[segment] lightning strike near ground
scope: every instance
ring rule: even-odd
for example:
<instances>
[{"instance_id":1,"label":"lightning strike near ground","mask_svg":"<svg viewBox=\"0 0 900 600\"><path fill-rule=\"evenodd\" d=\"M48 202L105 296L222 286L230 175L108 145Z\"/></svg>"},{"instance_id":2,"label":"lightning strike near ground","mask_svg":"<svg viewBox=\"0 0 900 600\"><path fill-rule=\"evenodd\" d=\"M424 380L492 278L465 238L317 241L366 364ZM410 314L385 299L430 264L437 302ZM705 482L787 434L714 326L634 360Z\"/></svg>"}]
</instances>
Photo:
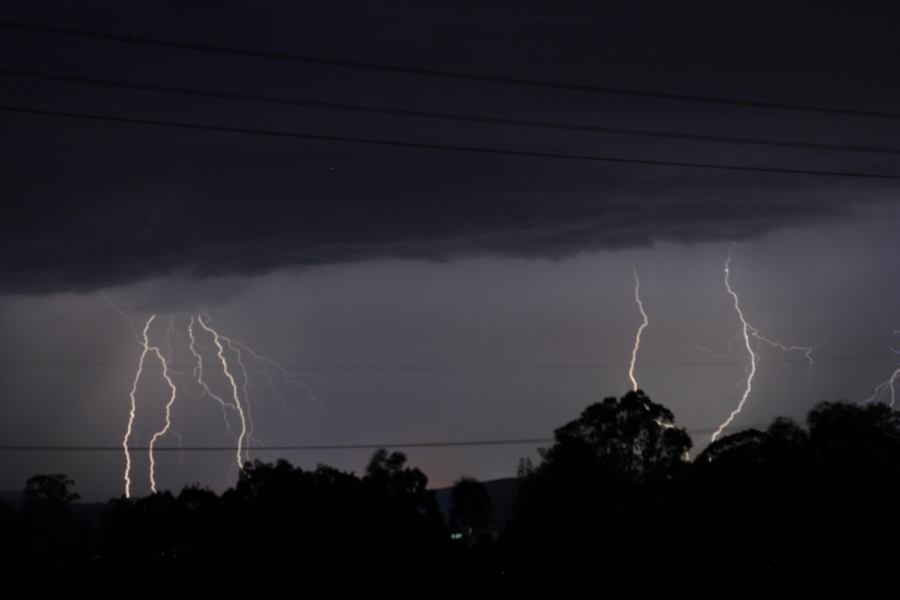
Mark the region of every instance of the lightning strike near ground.
<instances>
[{"instance_id":1,"label":"lightning strike near ground","mask_svg":"<svg viewBox=\"0 0 900 600\"><path fill-rule=\"evenodd\" d=\"M175 402L177 394L177 389L169 371L168 362L158 347L149 343L149 328L157 316L153 313L145 323L139 343L143 346L130 395L131 406L125 435L122 443L126 461L124 476L125 495L127 499L131 497L131 473L132 461L128 443L133 433L134 422L137 414L137 393L145 362L148 354L154 354L159 362L162 370L162 375L170 390L169 398L165 406L164 426L153 434L149 444L149 479L152 493L157 493L154 449L157 441L171 429L171 409Z\"/></svg>"},{"instance_id":2,"label":"lightning strike near ground","mask_svg":"<svg viewBox=\"0 0 900 600\"><path fill-rule=\"evenodd\" d=\"M157 487L155 473L155 465L154 449L157 441L167 433L171 427L171 411L176 399L177 393L177 389L171 377L170 378L168 363L157 346L151 346L150 349L156 356L160 363L162 371L162 375L170 389L170 397L164 408L164 427L153 434L149 444L149 472L150 484L152 493L157 493Z\"/></svg>"},{"instance_id":3,"label":"lightning strike near ground","mask_svg":"<svg viewBox=\"0 0 900 600\"><path fill-rule=\"evenodd\" d=\"M649 324L648 316L644 308L640 295L640 280L636 268L633 267L634 278L635 282L634 295L635 302L642 317L642 321L637 330L631 354L631 359L629 365L628 375L632 386L632 391L639 391L639 385L634 373L637 357L640 347L642 333ZM674 424L668 423L659 419L654 417L655 423L664 429L670 429L675 427ZM645 410L650 411L646 405L642 405Z\"/></svg>"},{"instance_id":4,"label":"lightning strike near ground","mask_svg":"<svg viewBox=\"0 0 900 600\"><path fill-rule=\"evenodd\" d=\"M861 402L864 403L869 403L869 402L886 400L888 404L892 409L895 405L896 397L896 383L900 376L900 366L893 373L890 378L876 386L873 394Z\"/></svg>"},{"instance_id":5,"label":"lightning strike near ground","mask_svg":"<svg viewBox=\"0 0 900 600\"><path fill-rule=\"evenodd\" d=\"M638 382L635 376L635 366L640 346L642 333L649 323L648 317L645 311L640 295L640 280L636 268L633 269L635 283L634 294L634 298L642 318L642 322L637 330L631 356L628 373L632 386L632 391L637 391L639 388Z\"/></svg>"},{"instance_id":6,"label":"lightning strike near ground","mask_svg":"<svg viewBox=\"0 0 900 600\"><path fill-rule=\"evenodd\" d=\"M225 342L225 343L234 355L236 363L241 375L241 399L245 410L246 426L246 437L247 443L244 450L245 460L249 460L249 450L252 443L256 442L257 446L263 447L263 445L254 435L255 427L249 395L251 385L248 370L243 359L243 355L239 346L233 339L223 334L219 333L219 339ZM197 318L205 318L207 325L211 319L203 310ZM241 406L241 403L237 403L231 407Z\"/></svg>"},{"instance_id":7,"label":"lightning strike near ground","mask_svg":"<svg viewBox=\"0 0 900 600\"><path fill-rule=\"evenodd\" d=\"M864 404L876 401L886 401L891 408L895 407L896 395L896 383L900 376L900 365L894 371L891 377L877 385L871 395L860 402ZM890 347L891 351L896 355L900 355L900 350ZM895 330L894 334L900 334L900 330Z\"/></svg>"},{"instance_id":8,"label":"lightning strike near ground","mask_svg":"<svg viewBox=\"0 0 900 600\"><path fill-rule=\"evenodd\" d=\"M204 368L203 355L198 351L194 330L195 318L191 315L188 327L189 349L196 361L195 365L192 372L194 378L201 388L203 396L208 396L214 400L220 405L226 429L230 435L234 435L228 416L227 409L238 410L235 406L226 402L222 397L212 391L204 378Z\"/></svg>"},{"instance_id":9,"label":"lightning strike near ground","mask_svg":"<svg viewBox=\"0 0 900 600\"><path fill-rule=\"evenodd\" d=\"M255 426L253 419L251 403L249 401L249 395L250 381L245 363L241 351L234 343L232 339L220 334L221 339L223 339L234 354L241 373L242 379L241 389L243 402L246 409L248 448L244 451L249 459L249 446L255 441L259 442L254 437Z\"/></svg>"},{"instance_id":10,"label":"lightning strike near ground","mask_svg":"<svg viewBox=\"0 0 900 600\"><path fill-rule=\"evenodd\" d=\"M757 358L750 342L750 327L742 311L739 298L730 285L730 267L731 253L730 251L725 263L724 272L725 276L724 280L727 293L732 297L734 308L741 323L741 334L750 359L750 362L747 368L747 374L746 385L740 401L735 409L731 412L727 418L716 430L712 435L711 441L715 441L741 411L752 391L752 384L756 369L756 362Z\"/></svg>"},{"instance_id":11,"label":"lightning strike near ground","mask_svg":"<svg viewBox=\"0 0 900 600\"><path fill-rule=\"evenodd\" d=\"M246 344L233 338L220 334L220 337L234 354L242 376L242 383L241 387L248 425L247 434L248 443L245 452L249 451L250 444L255 442L258 447L265 449L264 445L253 435L255 428L252 411L252 405L249 400L250 382L248 367L244 361L244 352L248 354L258 363L266 377L270 389L277 398L284 404L284 399L272 376L271 369L279 371L285 383L299 386L313 400L318 401L311 388L304 382L291 376L289 371L279 363L269 357L262 355ZM209 317L204 313L200 313L209 322Z\"/></svg>"},{"instance_id":12,"label":"lightning strike near ground","mask_svg":"<svg viewBox=\"0 0 900 600\"><path fill-rule=\"evenodd\" d=\"M191 375L198 385L201 399L209 396L220 406L226 431L236 439L235 462L241 471L248 458L251 444L266 451L265 446L254 435L254 426L250 400L251 384L250 370L258 367L245 363L245 357L252 357L267 379L274 395L284 400L273 376L274 371L279 371L285 383L301 386L312 399L316 399L310 387L300 380L293 378L288 370L272 359L260 354L245 344L222 334L211 326L211 318L202 311L196 315L189 315L186 339L181 336L176 325L176 317L171 317L164 335L168 355L150 341L150 327L158 320L156 314L149 316L140 334L130 316L104 296L105 300L120 314L128 320L135 334L135 338L142 350L130 391L130 412L122 444L125 455L124 485L126 498L131 498L133 478L132 441L138 410L138 391L149 355L154 355L161 368L163 379L169 391L164 408L164 425L153 434L149 442L149 479L151 492L158 493L156 453L159 440L170 434L178 438L178 444L182 445L181 436L174 430L172 410L179 394L176 384L178 373L172 368L175 354L185 355L182 345L186 346L193 360ZM207 378L208 366L204 354L215 353L230 392L226 395L217 393ZM206 348L200 343L197 326L213 341L214 349ZM233 414L237 415L241 427L237 433L233 430ZM175 339L182 340L183 344L175 345Z\"/></svg>"},{"instance_id":13,"label":"lightning strike near ground","mask_svg":"<svg viewBox=\"0 0 900 600\"><path fill-rule=\"evenodd\" d=\"M222 366L223 371L231 386L233 400L239 416L241 426L237 441L236 460L239 469L243 470L244 461L243 458L243 446L244 440L247 434L247 422L245 414L240 402L238 388L236 381L230 369L223 347L220 334L205 322L202 316L198 316L197 321L203 329L213 336L213 340L218 352L217 355Z\"/></svg>"},{"instance_id":14,"label":"lightning strike near ground","mask_svg":"<svg viewBox=\"0 0 900 600\"><path fill-rule=\"evenodd\" d=\"M126 461L124 476L124 491L126 498L131 498L131 480L130 475L132 463L129 449L128 442L133 432L133 427L136 416L137 408L137 388L141 377L146 356L150 351L150 347L148 337L148 331L156 315L154 314L148 318L143 329L143 336L141 342L143 348L139 359L138 366L133 383L130 395L131 405L126 432L122 443Z\"/></svg>"},{"instance_id":15,"label":"lightning strike near ground","mask_svg":"<svg viewBox=\"0 0 900 600\"><path fill-rule=\"evenodd\" d=\"M732 298L735 311L741 324L741 330L740 337L749 357L749 362L746 368L747 375L741 398L736 407L710 437L714 442L742 411L753 390L753 381L756 373L759 358L751 343L751 338L785 352L799 351L803 353L809 365L807 373L808 383L811 389L811 371L814 365L814 360L812 354L815 348L806 346L786 345L763 336L758 329L748 322L743 312L738 295L731 286L730 275L730 263L732 256L733 247L729 252L724 265L724 281L727 292Z\"/></svg>"}]
</instances>

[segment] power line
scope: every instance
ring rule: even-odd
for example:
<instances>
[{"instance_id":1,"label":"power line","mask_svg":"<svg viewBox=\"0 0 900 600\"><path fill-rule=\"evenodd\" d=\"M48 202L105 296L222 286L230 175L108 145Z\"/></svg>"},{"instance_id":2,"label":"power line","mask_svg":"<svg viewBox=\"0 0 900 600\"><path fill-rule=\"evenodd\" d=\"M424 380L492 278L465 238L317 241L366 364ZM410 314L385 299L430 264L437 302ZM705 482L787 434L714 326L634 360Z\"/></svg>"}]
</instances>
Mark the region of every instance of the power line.
<instances>
[{"instance_id":1,"label":"power line","mask_svg":"<svg viewBox=\"0 0 900 600\"><path fill-rule=\"evenodd\" d=\"M599 162L647 166L796 175L858 178L884 180L900 180L900 175L843 171L798 169L714 163L646 159L509 149L405 141L305 133L276 130L199 124L190 122L114 116L76 112L50 110L13 106L0 106L0 111L13 113L74 119L110 122L125 124L157 126L211 132L246 134L280 138L407 148L427 150L511 156L527 158L542 158L586 162Z\"/></svg>"},{"instance_id":2,"label":"power line","mask_svg":"<svg viewBox=\"0 0 900 600\"><path fill-rule=\"evenodd\" d=\"M128 82L119 80L100 79L8 69L0 69L0 76L106 88L131 90L194 97L339 111L437 120L576 132L721 143L807 149L827 151L900 154L900 148L860 145L821 143L803 141L755 138L644 129L599 126L553 121L518 119L471 114L453 113L311 100L296 98L241 93L164 85Z\"/></svg>"},{"instance_id":3,"label":"power line","mask_svg":"<svg viewBox=\"0 0 900 600\"><path fill-rule=\"evenodd\" d=\"M569 364L494 365L414 364L378 365L280 365L291 373L332 371L385 372L405 371L418 372L451 371L472 372L511 371L568 371L612 369L627 369L628 363L591 363ZM0 364L7 364L75 368L93 367L102 368L134 368L134 364L126 361L8 357L0 357ZM747 361L728 360L700 361L658 362L638 363L640 369L649 369L740 366L745 365ZM815 363L846 362L877 362L896 361L896 355L865 355L861 354L815 358ZM808 364L808 358L775 358L756 361L760 364ZM176 370L194 366L185 364L173 364L169 367ZM248 370L257 370L266 368L246 364ZM144 369L154 369L151 364Z\"/></svg>"},{"instance_id":4,"label":"power line","mask_svg":"<svg viewBox=\"0 0 900 600\"><path fill-rule=\"evenodd\" d=\"M385 448L416 448L527 445L549 443L555 442L552 438L525 438L523 439L487 440L426 442L404 442L389 444L345 444L260 446L256 448L241 448L252 451L302 451L347 450L363 450ZM84 446L72 445L68 446L48 445L0 445L0 451L40 451L119 452L123 451L122 446ZM237 446L201 446L177 447L169 446L163 447L155 446L153 451L178 452L232 452L237 450ZM149 446L141 447L128 446L130 451L149 451Z\"/></svg>"},{"instance_id":5,"label":"power line","mask_svg":"<svg viewBox=\"0 0 900 600\"><path fill-rule=\"evenodd\" d=\"M104 32L31 23L2 20L0 27L9 29L159 47L223 54L307 64L447 79L601 94L667 100L802 112L895 119L900 119L900 113L893 112L762 101L622 88L473 73L319 57L292 53L177 41L157 38Z\"/></svg>"},{"instance_id":6,"label":"power line","mask_svg":"<svg viewBox=\"0 0 900 600\"><path fill-rule=\"evenodd\" d=\"M495 439L481 440L421 442L406 442L371 444L334 444L312 445L262 445L256 448L241 448L251 451L319 451L391 449L408 448L439 448L528 445L549 444L556 443L554 438L521 438L517 439ZM0 451L73 452L123 452L123 446L53 445L0 445ZM169 446L156 446L152 450L164 452L233 452L239 449L235 446L189 446L185 447ZM686 429L691 433L701 434L713 432L716 428ZM129 451L150 451L149 446L137 447L129 446ZM759 428L767 425L746 425L745 428Z\"/></svg>"}]
</instances>

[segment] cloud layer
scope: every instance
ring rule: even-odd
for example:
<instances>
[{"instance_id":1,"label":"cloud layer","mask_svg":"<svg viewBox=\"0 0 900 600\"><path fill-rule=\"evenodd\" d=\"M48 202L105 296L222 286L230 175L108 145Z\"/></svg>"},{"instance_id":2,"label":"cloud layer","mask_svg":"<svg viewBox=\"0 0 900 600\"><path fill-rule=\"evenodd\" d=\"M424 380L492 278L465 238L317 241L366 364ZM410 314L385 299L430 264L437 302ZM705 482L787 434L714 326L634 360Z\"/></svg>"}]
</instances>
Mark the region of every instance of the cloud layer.
<instances>
[{"instance_id":1,"label":"cloud layer","mask_svg":"<svg viewBox=\"0 0 900 600\"><path fill-rule=\"evenodd\" d=\"M301 141L3 114L7 142L1 150L7 211L0 225L0 291L27 293L93 289L174 273L192 277L259 273L280 267L323 264L391 256L441 260L489 254L560 257L587 250L624 248L673 239L687 243L754 237L779 228L853 217L862 204L895 201L888 184L813 177L695 171ZM888 66L878 33L884 9L858 10L850 17L825 8L806 18L800 9L778 22L764 19L765 11L725 16L702 6L678 10L655 3L614 12L578 2L549 8L537 3L520 6L515 19L499 4L452 11L442 3L372 7L350 3L294 8L282 3L233 3L228 10L247 18L241 23L204 23L204 17L225 12L221 6L186 9L161 1L141 16L102 1L84 12L65 8L38 14L22 8L10 18L187 40L303 52L318 55L694 93L876 108L869 100L900 95L896 79L872 77ZM880 123L572 94L297 66L16 32L4 37L4 50L19 49L20 68L46 72L390 106L608 125L847 143L882 143L891 137ZM205 100L0 78L7 104L224 125L486 147L825 170L891 172L892 161L865 156L766 149L466 125ZM830 28L840 27L849 40L861 35L869 25L870 44L837 50L828 44ZM810 25L788 38L779 34L800 22Z\"/></svg>"}]
</instances>

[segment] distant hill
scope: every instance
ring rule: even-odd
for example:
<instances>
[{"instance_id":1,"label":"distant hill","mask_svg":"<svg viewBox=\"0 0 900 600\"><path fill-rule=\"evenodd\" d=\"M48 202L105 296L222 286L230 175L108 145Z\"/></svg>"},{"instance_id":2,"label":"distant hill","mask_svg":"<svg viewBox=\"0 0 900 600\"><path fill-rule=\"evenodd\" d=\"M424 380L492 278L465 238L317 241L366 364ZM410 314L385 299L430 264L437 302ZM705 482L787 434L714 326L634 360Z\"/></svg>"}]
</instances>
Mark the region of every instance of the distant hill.
<instances>
[{"instance_id":1,"label":"distant hill","mask_svg":"<svg viewBox=\"0 0 900 600\"><path fill-rule=\"evenodd\" d=\"M75 511L84 515L90 524L98 524L102 518L103 512L106 507L106 503L100 502L75 502L71 504ZM25 502L25 496L23 492L19 491L0 491L0 502L4 503L17 512L23 509Z\"/></svg>"},{"instance_id":2,"label":"distant hill","mask_svg":"<svg viewBox=\"0 0 900 600\"><path fill-rule=\"evenodd\" d=\"M492 528L499 532L511 517L514 503L521 481L517 478L505 478L482 482L486 487L493 507L492 520ZM445 517L449 517L452 487L434 489L438 504Z\"/></svg>"}]
</instances>

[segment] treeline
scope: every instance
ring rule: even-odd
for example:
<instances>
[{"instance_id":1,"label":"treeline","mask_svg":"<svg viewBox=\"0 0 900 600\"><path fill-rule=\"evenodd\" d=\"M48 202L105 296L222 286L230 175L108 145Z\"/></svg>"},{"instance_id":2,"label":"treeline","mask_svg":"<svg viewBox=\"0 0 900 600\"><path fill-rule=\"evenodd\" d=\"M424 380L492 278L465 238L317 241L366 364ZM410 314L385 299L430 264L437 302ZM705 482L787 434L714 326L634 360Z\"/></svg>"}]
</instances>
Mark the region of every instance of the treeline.
<instances>
[{"instance_id":1,"label":"treeline","mask_svg":"<svg viewBox=\"0 0 900 600\"><path fill-rule=\"evenodd\" d=\"M284 462L248 464L235 487L219 495L195 486L133 500L113 499L92 516L77 508L70 480L60 475L35 476L26 483L24 507L16 512L0 504L0 549L6 590L19 589L29 597L154 598L191 595L318 598L357 595L377 597L494 597L543 595L564 598L586 593L606 598L663 596L705 598L765 596L814 596L897 597L900 590L900 415L884 405L820 404L809 413L806 428L780 417L765 431L749 430L719 439L690 460L691 440L669 411L637 391L618 399L610 397L585 409L579 418L555 430L555 441L535 467L523 463L513 516L499 532L490 519L490 499L483 485L465 478L454 487L449 519L444 518L422 472L407 465L403 454L377 451L362 477L324 466L308 472Z\"/></svg>"}]
</instances>

